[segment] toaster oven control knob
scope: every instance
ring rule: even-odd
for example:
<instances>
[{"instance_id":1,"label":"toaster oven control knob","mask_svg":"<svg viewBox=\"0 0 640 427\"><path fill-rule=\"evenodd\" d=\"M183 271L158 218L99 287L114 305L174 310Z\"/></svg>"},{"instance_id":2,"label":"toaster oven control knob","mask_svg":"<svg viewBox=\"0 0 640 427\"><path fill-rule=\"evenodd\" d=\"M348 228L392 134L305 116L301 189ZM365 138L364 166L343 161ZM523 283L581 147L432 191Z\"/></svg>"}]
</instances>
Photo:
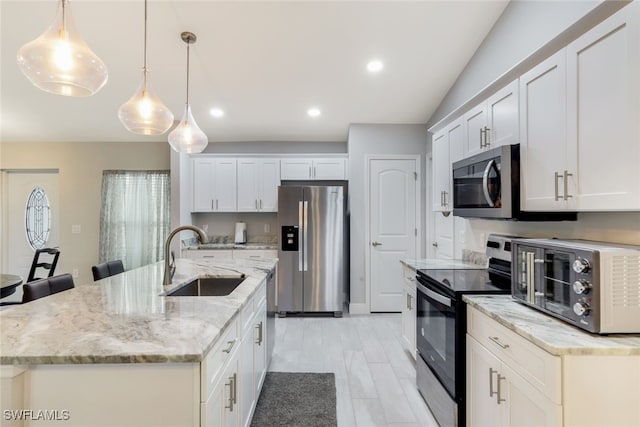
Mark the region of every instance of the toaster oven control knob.
<instances>
[{"instance_id":1,"label":"toaster oven control knob","mask_svg":"<svg viewBox=\"0 0 640 427\"><path fill-rule=\"evenodd\" d=\"M577 273L585 273L589 271L590 267L589 261L585 259L581 258L577 259L573 262L573 270Z\"/></svg>"},{"instance_id":2,"label":"toaster oven control knob","mask_svg":"<svg viewBox=\"0 0 640 427\"><path fill-rule=\"evenodd\" d=\"M578 280L573 283L573 289L576 294L586 294L590 292L591 288L592 287L590 283L585 280Z\"/></svg>"},{"instance_id":3,"label":"toaster oven control knob","mask_svg":"<svg viewBox=\"0 0 640 427\"><path fill-rule=\"evenodd\" d=\"M582 302L578 302L574 304L573 309L574 313L579 316L587 316L590 312L591 311L590 306L586 303Z\"/></svg>"}]
</instances>

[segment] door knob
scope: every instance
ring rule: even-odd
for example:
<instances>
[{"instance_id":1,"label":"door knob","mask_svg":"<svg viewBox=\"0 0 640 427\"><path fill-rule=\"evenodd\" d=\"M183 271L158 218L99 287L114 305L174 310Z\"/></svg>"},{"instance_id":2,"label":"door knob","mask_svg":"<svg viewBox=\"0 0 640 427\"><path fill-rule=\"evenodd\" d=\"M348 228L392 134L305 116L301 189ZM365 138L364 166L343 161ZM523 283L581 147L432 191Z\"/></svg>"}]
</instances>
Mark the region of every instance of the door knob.
<instances>
[{"instance_id":1,"label":"door knob","mask_svg":"<svg viewBox=\"0 0 640 427\"><path fill-rule=\"evenodd\" d=\"M372 245L372 246L376 247L381 245L383 244L375 241L371 243Z\"/></svg>"}]
</instances>

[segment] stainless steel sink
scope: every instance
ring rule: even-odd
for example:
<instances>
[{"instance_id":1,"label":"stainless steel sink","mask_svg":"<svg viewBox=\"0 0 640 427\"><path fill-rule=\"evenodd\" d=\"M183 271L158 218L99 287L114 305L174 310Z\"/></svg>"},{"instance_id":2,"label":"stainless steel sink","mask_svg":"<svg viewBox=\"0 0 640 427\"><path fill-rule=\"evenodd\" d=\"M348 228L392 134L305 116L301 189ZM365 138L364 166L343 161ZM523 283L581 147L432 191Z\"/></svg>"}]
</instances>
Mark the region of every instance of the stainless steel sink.
<instances>
[{"instance_id":1,"label":"stainless steel sink","mask_svg":"<svg viewBox=\"0 0 640 427\"><path fill-rule=\"evenodd\" d=\"M166 294L168 296L225 296L230 294L235 289L245 280L245 276L237 276L233 277L200 278L192 281Z\"/></svg>"}]
</instances>

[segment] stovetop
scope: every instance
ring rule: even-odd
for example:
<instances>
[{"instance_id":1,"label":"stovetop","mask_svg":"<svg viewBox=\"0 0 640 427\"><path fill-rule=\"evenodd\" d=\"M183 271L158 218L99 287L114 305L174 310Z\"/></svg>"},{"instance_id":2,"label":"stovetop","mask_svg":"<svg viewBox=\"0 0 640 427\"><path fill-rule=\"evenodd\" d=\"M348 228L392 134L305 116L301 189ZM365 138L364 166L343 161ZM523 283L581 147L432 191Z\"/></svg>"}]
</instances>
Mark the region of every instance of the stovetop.
<instances>
[{"instance_id":1,"label":"stovetop","mask_svg":"<svg viewBox=\"0 0 640 427\"><path fill-rule=\"evenodd\" d=\"M487 270L432 269L420 269L417 273L420 282L452 297L459 297L463 294L507 294L511 292L510 287L510 279L491 273Z\"/></svg>"}]
</instances>

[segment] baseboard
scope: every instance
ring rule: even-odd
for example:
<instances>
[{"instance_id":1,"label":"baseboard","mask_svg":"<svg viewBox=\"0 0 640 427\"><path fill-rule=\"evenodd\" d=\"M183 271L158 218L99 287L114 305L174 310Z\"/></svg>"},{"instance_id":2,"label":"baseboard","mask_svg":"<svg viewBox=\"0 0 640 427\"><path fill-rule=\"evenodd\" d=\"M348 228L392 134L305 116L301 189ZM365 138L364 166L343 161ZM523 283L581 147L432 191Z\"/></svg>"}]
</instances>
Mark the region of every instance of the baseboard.
<instances>
[{"instance_id":1,"label":"baseboard","mask_svg":"<svg viewBox=\"0 0 640 427\"><path fill-rule=\"evenodd\" d=\"M350 303L349 306L349 313L352 314L370 314L369 306L365 303Z\"/></svg>"}]
</instances>

